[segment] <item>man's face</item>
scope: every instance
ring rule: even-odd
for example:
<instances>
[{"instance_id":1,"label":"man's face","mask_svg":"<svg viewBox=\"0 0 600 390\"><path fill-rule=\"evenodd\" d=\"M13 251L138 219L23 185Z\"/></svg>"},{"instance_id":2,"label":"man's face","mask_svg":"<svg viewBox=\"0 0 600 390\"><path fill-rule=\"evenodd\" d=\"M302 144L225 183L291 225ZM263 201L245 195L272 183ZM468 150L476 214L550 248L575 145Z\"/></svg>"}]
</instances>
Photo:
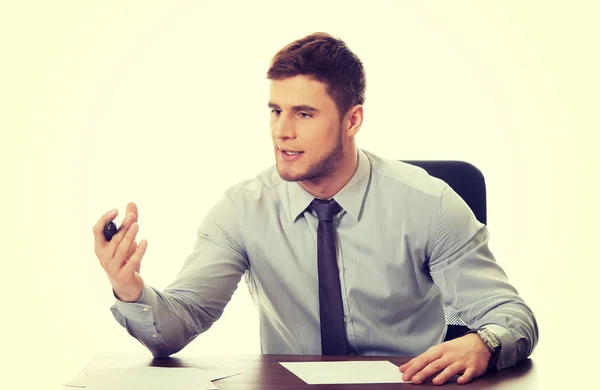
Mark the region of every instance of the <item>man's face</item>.
<instances>
[{"instance_id":1,"label":"man's face","mask_svg":"<svg viewBox=\"0 0 600 390\"><path fill-rule=\"evenodd\" d=\"M304 76L296 76L288 79L271 81L269 108L272 110L270 124L278 172L282 179L288 181L318 181L324 179L335 171L344 154L343 139L339 115L334 100L326 93L326 85Z\"/></svg>"}]
</instances>

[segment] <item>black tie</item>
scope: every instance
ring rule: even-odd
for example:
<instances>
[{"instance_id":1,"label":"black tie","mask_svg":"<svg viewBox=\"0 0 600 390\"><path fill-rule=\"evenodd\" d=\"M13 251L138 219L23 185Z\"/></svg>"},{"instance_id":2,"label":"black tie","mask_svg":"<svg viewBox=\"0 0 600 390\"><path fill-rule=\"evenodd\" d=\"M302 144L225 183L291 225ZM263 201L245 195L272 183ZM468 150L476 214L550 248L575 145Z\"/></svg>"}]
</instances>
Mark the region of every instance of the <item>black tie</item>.
<instances>
[{"instance_id":1,"label":"black tie","mask_svg":"<svg viewBox=\"0 0 600 390\"><path fill-rule=\"evenodd\" d=\"M317 245L318 249L318 269L321 335L322 355L347 355L344 315L339 275L336 257L336 241L333 226L333 217L342 209L333 199L329 200L314 199L309 207L315 211L319 220Z\"/></svg>"}]
</instances>

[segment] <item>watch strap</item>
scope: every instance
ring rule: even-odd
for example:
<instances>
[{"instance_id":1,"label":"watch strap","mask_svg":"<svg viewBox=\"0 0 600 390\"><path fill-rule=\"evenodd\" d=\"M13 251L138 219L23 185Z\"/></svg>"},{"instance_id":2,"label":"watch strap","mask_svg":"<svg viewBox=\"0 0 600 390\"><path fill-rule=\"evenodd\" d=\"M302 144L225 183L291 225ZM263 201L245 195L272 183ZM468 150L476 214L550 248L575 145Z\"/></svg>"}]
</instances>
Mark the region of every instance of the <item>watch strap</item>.
<instances>
[{"instance_id":1,"label":"watch strap","mask_svg":"<svg viewBox=\"0 0 600 390\"><path fill-rule=\"evenodd\" d=\"M476 333L481 339L491 352L491 356L488 365L488 371L496 368L496 364L498 360L502 346L500 339L490 330L484 327L478 328L469 330L465 335L471 333Z\"/></svg>"}]
</instances>

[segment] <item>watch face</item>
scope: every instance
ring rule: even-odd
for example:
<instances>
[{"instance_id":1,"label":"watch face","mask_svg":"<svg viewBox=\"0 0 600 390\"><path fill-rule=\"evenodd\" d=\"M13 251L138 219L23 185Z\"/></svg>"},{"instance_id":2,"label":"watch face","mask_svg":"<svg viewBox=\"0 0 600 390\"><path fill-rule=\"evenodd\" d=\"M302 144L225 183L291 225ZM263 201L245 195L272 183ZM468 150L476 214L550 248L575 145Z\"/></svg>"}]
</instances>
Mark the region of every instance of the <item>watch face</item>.
<instances>
[{"instance_id":1,"label":"watch face","mask_svg":"<svg viewBox=\"0 0 600 390\"><path fill-rule=\"evenodd\" d=\"M499 339L493 332L488 329L484 328L483 327L480 331L480 336L488 347L495 352L499 351L501 347L501 343Z\"/></svg>"}]
</instances>

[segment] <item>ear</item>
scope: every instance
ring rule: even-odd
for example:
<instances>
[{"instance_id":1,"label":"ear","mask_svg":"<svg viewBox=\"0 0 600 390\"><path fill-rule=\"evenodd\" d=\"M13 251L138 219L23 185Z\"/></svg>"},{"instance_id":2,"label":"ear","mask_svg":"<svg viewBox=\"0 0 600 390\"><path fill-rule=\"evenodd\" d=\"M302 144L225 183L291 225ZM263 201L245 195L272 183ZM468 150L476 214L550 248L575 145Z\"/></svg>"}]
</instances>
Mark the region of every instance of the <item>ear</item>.
<instances>
[{"instance_id":1,"label":"ear","mask_svg":"<svg viewBox=\"0 0 600 390\"><path fill-rule=\"evenodd\" d=\"M347 115L346 133L348 137L352 137L356 136L362 125L364 114L363 105L357 105L348 110Z\"/></svg>"}]
</instances>

